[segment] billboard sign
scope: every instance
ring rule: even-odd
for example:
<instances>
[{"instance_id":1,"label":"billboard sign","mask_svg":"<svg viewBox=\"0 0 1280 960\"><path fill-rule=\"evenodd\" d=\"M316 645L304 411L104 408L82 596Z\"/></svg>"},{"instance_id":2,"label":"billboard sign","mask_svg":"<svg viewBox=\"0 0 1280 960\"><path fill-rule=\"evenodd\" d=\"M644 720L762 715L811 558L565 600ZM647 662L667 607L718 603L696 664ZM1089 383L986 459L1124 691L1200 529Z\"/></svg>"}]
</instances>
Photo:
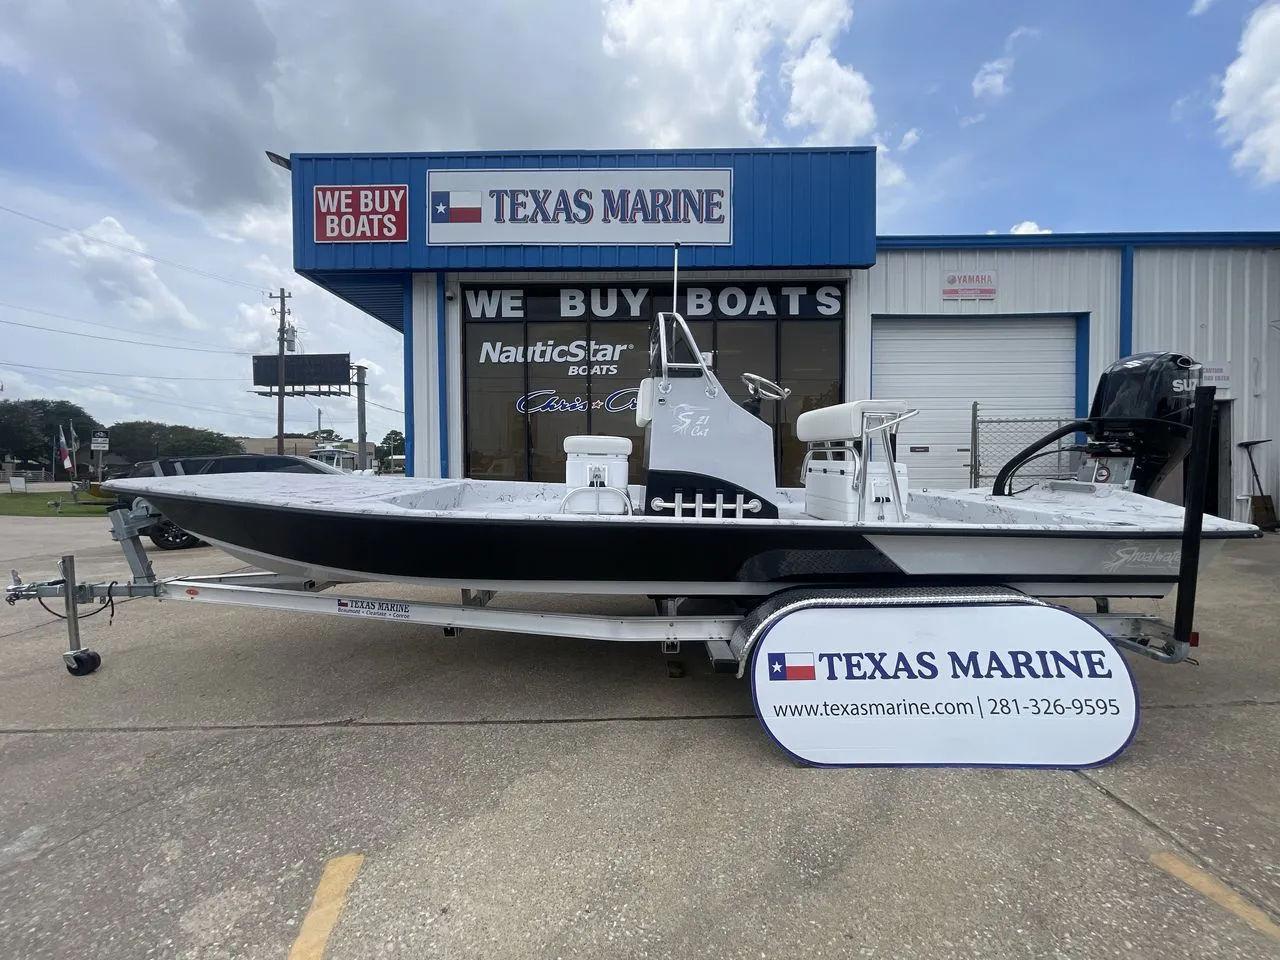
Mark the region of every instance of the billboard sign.
<instances>
[{"instance_id":1,"label":"billboard sign","mask_svg":"<svg viewBox=\"0 0 1280 960\"><path fill-rule=\"evenodd\" d=\"M732 169L670 167L634 169L476 170L430 170L427 175L427 246L446 245L544 244L563 245L651 245L655 244L732 245Z\"/></svg>"},{"instance_id":2,"label":"billboard sign","mask_svg":"<svg viewBox=\"0 0 1280 960\"><path fill-rule=\"evenodd\" d=\"M408 238L407 211L408 184L392 185L318 185L313 188L314 238L315 243L335 243L406 242Z\"/></svg>"},{"instance_id":3,"label":"billboard sign","mask_svg":"<svg viewBox=\"0 0 1280 960\"><path fill-rule=\"evenodd\" d=\"M347 386L351 383L350 354L304 354L306 355L285 355L285 387L318 386ZM278 373L278 356L274 354L253 356L253 382L256 387L280 387Z\"/></svg>"}]
</instances>

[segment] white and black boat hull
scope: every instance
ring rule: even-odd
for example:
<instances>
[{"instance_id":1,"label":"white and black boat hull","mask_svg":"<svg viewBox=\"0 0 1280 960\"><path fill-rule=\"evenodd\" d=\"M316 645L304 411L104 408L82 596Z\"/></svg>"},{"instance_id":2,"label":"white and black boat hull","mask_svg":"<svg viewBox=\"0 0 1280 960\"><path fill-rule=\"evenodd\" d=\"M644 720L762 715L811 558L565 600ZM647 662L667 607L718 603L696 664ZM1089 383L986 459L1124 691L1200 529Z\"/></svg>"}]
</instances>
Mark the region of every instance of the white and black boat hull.
<instances>
[{"instance_id":1,"label":"white and black boat hull","mask_svg":"<svg viewBox=\"0 0 1280 960\"><path fill-rule=\"evenodd\" d=\"M154 507L180 527L248 562L275 571L330 582L387 581L523 592L726 596L767 594L794 585L888 586L908 584L1009 585L1040 596L1164 596L1177 583L1181 535L1174 530L1136 534L1128 531L994 528L976 526L928 527L756 522L717 523L659 518L386 514L309 509L305 506L240 503L151 492L147 494ZM1206 532L1200 560L1210 561L1226 538L1257 535L1240 531Z\"/></svg>"}]
</instances>

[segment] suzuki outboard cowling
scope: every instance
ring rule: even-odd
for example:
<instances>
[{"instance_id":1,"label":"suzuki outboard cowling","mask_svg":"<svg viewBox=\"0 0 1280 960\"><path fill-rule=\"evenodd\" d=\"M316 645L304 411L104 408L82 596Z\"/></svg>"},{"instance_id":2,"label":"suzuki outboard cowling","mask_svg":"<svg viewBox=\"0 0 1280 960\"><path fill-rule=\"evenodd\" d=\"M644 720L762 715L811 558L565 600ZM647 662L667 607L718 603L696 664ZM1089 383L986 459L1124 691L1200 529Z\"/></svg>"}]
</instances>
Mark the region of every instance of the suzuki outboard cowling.
<instances>
[{"instance_id":1,"label":"suzuki outboard cowling","mask_svg":"<svg viewBox=\"0 0 1280 960\"><path fill-rule=\"evenodd\" d=\"M1110 365L1099 380L1088 419L1067 423L1016 454L1001 469L992 488L995 495L1009 495L1012 491L1011 479L1018 469L1048 445L1073 434L1085 434L1086 444L1072 448L1085 454L1077 478L1095 482L1129 484L1135 492L1149 496L1189 452L1195 391L1200 382L1201 366L1188 356L1172 353L1145 353L1124 358Z\"/></svg>"},{"instance_id":2,"label":"suzuki outboard cowling","mask_svg":"<svg viewBox=\"0 0 1280 960\"><path fill-rule=\"evenodd\" d=\"M1086 456L1095 460L1106 458L1131 458L1133 489L1140 494L1150 494L1189 452L1195 389L1200 382L1201 366L1188 356L1171 353L1144 353L1125 358L1114 363L1101 375L1090 412L1090 425Z\"/></svg>"}]
</instances>

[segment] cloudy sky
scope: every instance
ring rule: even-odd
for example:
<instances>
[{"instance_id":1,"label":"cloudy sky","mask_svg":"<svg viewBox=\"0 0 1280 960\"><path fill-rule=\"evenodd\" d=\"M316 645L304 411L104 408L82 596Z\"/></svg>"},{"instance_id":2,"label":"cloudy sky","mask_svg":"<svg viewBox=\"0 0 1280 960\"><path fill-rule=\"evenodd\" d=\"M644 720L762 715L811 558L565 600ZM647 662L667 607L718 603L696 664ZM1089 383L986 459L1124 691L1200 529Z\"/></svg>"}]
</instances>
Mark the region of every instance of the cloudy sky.
<instances>
[{"instance_id":1,"label":"cloudy sky","mask_svg":"<svg viewBox=\"0 0 1280 960\"><path fill-rule=\"evenodd\" d=\"M0 398L53 396L78 400L103 422L147 417L256 436L274 433L272 402L248 393L249 353L274 349L266 290L287 285L306 352L348 352L371 366L370 433L376 438L402 422L401 337L291 273L287 176L264 161L263 150L300 151L878 144L880 233L1280 228L1280 0L1087 0L1058 4L957 0L468 0L467 4L395 0L374 4L318 0L100 0L0 0ZM319 404L328 426L354 431L352 401L292 401L289 429L313 429Z\"/></svg>"}]
</instances>

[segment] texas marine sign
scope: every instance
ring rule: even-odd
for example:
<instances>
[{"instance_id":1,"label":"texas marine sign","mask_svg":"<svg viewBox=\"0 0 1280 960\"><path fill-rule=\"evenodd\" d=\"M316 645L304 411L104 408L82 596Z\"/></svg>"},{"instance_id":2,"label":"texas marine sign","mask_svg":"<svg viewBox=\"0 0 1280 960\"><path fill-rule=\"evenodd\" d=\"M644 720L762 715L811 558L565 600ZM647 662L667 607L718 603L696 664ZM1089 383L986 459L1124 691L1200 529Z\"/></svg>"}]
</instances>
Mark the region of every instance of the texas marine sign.
<instances>
[{"instance_id":1,"label":"texas marine sign","mask_svg":"<svg viewBox=\"0 0 1280 960\"><path fill-rule=\"evenodd\" d=\"M866 267L875 262L875 159L872 147L690 151L292 155L295 266L301 273L340 271L351 281L369 271L451 269L661 268L669 265L673 242L689 247L681 262L697 268Z\"/></svg>"}]
</instances>

